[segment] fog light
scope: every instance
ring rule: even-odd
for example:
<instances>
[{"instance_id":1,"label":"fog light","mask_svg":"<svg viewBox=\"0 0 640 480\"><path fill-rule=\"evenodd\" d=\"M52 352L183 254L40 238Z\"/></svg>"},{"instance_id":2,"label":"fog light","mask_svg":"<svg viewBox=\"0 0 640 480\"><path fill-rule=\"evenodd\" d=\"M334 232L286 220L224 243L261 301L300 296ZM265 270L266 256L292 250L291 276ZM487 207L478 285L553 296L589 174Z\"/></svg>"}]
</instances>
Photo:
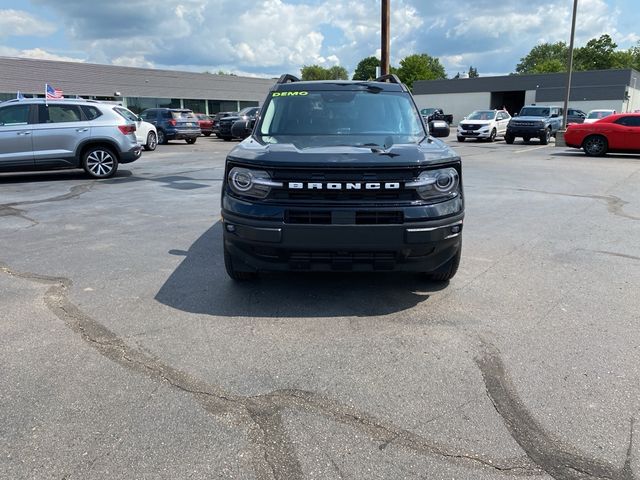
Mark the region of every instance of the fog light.
<instances>
[{"instance_id":1,"label":"fog light","mask_svg":"<svg viewBox=\"0 0 640 480\"><path fill-rule=\"evenodd\" d=\"M235 232L236 228L235 225L231 224L226 224L226 229L227 231L232 233Z\"/></svg>"},{"instance_id":2,"label":"fog light","mask_svg":"<svg viewBox=\"0 0 640 480\"><path fill-rule=\"evenodd\" d=\"M460 225L456 225L451 227L451 232L455 234L460 233L462 226Z\"/></svg>"}]
</instances>

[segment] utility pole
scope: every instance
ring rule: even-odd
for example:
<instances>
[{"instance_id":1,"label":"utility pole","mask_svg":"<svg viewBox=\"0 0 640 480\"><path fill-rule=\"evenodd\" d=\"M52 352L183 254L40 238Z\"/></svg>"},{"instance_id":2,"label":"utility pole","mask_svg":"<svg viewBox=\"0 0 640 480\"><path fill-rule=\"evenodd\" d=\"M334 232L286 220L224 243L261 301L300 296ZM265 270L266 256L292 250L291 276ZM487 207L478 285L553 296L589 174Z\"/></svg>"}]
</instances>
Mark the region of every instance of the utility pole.
<instances>
[{"instance_id":1,"label":"utility pole","mask_svg":"<svg viewBox=\"0 0 640 480\"><path fill-rule=\"evenodd\" d=\"M389 51L390 43L389 39L390 15L390 0L381 0L382 4L381 13L381 75L385 75L389 74Z\"/></svg>"},{"instance_id":2,"label":"utility pole","mask_svg":"<svg viewBox=\"0 0 640 480\"><path fill-rule=\"evenodd\" d=\"M578 0L574 0L573 8L572 21L568 60L567 78L566 85L566 91L564 105L563 117L563 121L562 125L565 130L567 125L568 106L569 100L572 75L573 56L574 44L575 29L576 21L576 16Z\"/></svg>"}]
</instances>

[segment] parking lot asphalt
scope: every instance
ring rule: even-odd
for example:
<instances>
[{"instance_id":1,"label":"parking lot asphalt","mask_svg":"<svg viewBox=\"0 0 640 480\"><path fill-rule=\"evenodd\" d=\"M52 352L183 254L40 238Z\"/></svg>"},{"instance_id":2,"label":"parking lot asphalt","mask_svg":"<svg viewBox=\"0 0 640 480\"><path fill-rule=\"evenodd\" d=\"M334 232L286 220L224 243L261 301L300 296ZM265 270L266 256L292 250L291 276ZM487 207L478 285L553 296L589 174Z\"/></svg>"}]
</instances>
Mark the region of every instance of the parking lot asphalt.
<instances>
[{"instance_id":1,"label":"parking lot asphalt","mask_svg":"<svg viewBox=\"0 0 640 480\"><path fill-rule=\"evenodd\" d=\"M264 274L256 283L234 284L224 272L218 199L225 155L235 144L202 137L194 146L175 141L122 168L114 179L96 182L75 171L0 175L0 478L15 479L390 479L469 479L528 478L640 480L640 157L622 154L590 159L579 151L535 144L458 142L447 138L462 157L467 208L460 273L448 284L431 283L414 274Z\"/></svg>"}]
</instances>

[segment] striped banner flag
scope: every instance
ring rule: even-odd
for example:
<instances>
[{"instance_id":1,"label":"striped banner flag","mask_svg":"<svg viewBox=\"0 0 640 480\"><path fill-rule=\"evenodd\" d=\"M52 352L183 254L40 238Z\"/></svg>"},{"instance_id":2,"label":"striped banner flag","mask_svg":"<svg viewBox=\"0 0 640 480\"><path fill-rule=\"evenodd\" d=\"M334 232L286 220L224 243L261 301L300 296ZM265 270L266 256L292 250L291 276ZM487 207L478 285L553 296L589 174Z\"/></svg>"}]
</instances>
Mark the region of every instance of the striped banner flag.
<instances>
[{"instance_id":1,"label":"striped banner flag","mask_svg":"<svg viewBox=\"0 0 640 480\"><path fill-rule=\"evenodd\" d=\"M46 99L63 99L63 91L60 89L55 88L48 84L45 84L45 95Z\"/></svg>"}]
</instances>

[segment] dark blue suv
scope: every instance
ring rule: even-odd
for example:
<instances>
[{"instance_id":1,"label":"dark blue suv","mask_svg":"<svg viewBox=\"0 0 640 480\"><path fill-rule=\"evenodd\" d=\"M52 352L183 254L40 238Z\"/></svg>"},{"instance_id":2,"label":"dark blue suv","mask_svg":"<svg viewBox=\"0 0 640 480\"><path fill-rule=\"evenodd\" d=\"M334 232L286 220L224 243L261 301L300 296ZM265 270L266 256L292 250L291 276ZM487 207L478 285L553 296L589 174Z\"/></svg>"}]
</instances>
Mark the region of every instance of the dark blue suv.
<instances>
[{"instance_id":1,"label":"dark blue suv","mask_svg":"<svg viewBox=\"0 0 640 480\"><path fill-rule=\"evenodd\" d=\"M165 144L170 140L179 140L183 139L189 144L193 144L201 134L198 119L194 113L190 109L167 108L152 108L144 111L140 114L141 118L145 121L153 124L157 130L157 138L159 144Z\"/></svg>"}]
</instances>

